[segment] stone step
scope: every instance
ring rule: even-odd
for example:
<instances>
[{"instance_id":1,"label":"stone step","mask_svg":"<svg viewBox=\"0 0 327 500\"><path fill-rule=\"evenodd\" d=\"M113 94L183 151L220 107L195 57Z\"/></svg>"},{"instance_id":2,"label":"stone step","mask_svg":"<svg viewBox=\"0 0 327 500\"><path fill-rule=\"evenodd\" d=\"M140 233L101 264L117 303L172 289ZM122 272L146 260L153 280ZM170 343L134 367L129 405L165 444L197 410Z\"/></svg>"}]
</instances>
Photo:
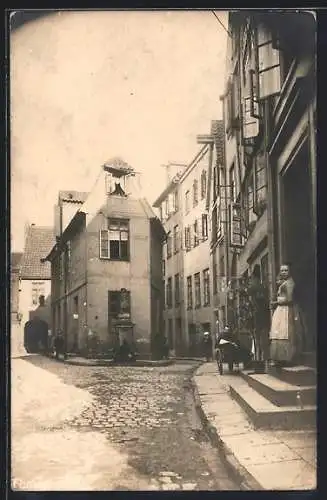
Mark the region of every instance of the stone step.
<instances>
[{"instance_id":1,"label":"stone step","mask_svg":"<svg viewBox=\"0 0 327 500\"><path fill-rule=\"evenodd\" d=\"M301 363L306 366L313 367L311 368L316 368L317 360L317 356L316 352L305 352L301 354Z\"/></svg>"},{"instance_id":2,"label":"stone step","mask_svg":"<svg viewBox=\"0 0 327 500\"><path fill-rule=\"evenodd\" d=\"M230 393L233 398L240 405L256 428L275 429L285 429L283 430L298 429L315 428L316 424L316 405L305 405L301 408L296 406L286 406L280 407L275 405L261 395L254 389L248 385L246 381L238 377L238 380L229 384Z\"/></svg>"},{"instance_id":3,"label":"stone step","mask_svg":"<svg viewBox=\"0 0 327 500\"><path fill-rule=\"evenodd\" d=\"M276 368L275 366L268 366L268 373L273 376L283 381L296 386L305 386L316 385L316 369L309 366L301 365L296 366Z\"/></svg>"},{"instance_id":4,"label":"stone step","mask_svg":"<svg viewBox=\"0 0 327 500\"><path fill-rule=\"evenodd\" d=\"M275 405L280 406L297 406L297 393L300 392L301 398L302 405L316 405L316 388L314 385L310 386L295 386L268 374L256 374L250 371L243 371L241 374L242 378L255 390Z\"/></svg>"}]
</instances>

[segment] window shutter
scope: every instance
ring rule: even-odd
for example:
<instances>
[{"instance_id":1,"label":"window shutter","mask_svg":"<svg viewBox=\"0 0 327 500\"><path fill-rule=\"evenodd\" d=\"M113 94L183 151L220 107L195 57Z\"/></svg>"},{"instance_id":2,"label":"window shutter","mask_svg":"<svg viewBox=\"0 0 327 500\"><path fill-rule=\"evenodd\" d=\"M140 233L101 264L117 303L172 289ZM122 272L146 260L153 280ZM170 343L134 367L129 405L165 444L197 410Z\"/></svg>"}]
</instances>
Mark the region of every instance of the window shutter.
<instances>
[{"instance_id":1,"label":"window shutter","mask_svg":"<svg viewBox=\"0 0 327 500\"><path fill-rule=\"evenodd\" d=\"M230 205L230 242L231 246L236 247L242 247L242 241L241 218L241 207L238 203L234 203Z\"/></svg>"},{"instance_id":2,"label":"window shutter","mask_svg":"<svg viewBox=\"0 0 327 500\"><path fill-rule=\"evenodd\" d=\"M107 230L100 230L100 258L109 258L109 231Z\"/></svg>"},{"instance_id":3,"label":"window shutter","mask_svg":"<svg viewBox=\"0 0 327 500\"><path fill-rule=\"evenodd\" d=\"M265 25L261 24L258 27L258 55L259 77L259 101L270 96L278 94L280 91L281 86L280 73L280 61L279 52L276 48L276 37L274 38Z\"/></svg>"},{"instance_id":4,"label":"window shutter","mask_svg":"<svg viewBox=\"0 0 327 500\"><path fill-rule=\"evenodd\" d=\"M249 71L249 75L250 97L250 114L252 118L258 119L260 118L259 111L258 93L257 90L257 79L255 71L251 68Z\"/></svg>"},{"instance_id":5,"label":"window shutter","mask_svg":"<svg viewBox=\"0 0 327 500\"><path fill-rule=\"evenodd\" d=\"M246 142L246 140L251 139L258 136L259 130L259 121L251 115L251 96L243 98L242 115L243 134L243 138Z\"/></svg>"}]
</instances>

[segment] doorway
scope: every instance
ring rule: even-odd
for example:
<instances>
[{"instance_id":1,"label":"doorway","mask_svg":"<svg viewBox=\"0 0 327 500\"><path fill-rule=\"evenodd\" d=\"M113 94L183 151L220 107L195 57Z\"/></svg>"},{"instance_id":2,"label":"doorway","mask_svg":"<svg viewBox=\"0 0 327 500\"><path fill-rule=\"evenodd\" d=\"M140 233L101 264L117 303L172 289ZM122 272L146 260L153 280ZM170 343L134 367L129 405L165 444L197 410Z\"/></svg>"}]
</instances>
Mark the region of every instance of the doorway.
<instances>
[{"instance_id":1,"label":"doorway","mask_svg":"<svg viewBox=\"0 0 327 500\"><path fill-rule=\"evenodd\" d=\"M316 282L315 278L316 268L316 248L313 218L313 206L310 169L310 159L308 141L305 141L292 163L282 176L283 192L283 222L284 248L283 255L285 262L290 263L292 275L296 286L295 290L296 300L303 312L305 323L305 351L315 350L316 338Z\"/></svg>"}]
</instances>

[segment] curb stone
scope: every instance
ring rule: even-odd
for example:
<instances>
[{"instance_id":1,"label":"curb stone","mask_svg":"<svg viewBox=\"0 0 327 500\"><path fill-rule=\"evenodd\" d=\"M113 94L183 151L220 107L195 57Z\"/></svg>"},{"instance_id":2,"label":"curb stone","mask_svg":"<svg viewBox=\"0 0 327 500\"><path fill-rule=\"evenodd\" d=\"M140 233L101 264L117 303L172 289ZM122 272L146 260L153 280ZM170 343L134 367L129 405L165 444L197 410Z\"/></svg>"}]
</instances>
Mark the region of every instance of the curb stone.
<instances>
[{"instance_id":1,"label":"curb stone","mask_svg":"<svg viewBox=\"0 0 327 500\"><path fill-rule=\"evenodd\" d=\"M67 364L79 366L109 366L107 367L114 366L124 366L137 367L160 366L168 366L173 364L175 362L172 360L167 360L162 362L158 361L152 361L140 360L133 363L114 363L110 360L104 361L106 360L85 360L68 359L64 360L58 360Z\"/></svg>"},{"instance_id":2,"label":"curb stone","mask_svg":"<svg viewBox=\"0 0 327 500\"><path fill-rule=\"evenodd\" d=\"M229 448L218 434L216 429L209 421L202 407L201 400L196 383L193 376L192 381L193 393L197 412L213 446L217 448L220 452L223 460L226 466L236 481L239 483L241 490L250 490L254 491L259 490L264 490L264 489L247 470L243 467Z\"/></svg>"}]
</instances>

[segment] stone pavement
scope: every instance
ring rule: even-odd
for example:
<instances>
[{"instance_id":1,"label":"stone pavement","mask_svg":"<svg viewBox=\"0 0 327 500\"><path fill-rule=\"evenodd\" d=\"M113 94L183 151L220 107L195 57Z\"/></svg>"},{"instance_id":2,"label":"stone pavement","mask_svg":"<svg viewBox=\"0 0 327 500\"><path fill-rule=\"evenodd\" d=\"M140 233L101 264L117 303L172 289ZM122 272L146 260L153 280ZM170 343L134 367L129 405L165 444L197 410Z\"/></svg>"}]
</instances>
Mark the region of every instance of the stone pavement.
<instances>
[{"instance_id":1,"label":"stone pavement","mask_svg":"<svg viewBox=\"0 0 327 500\"><path fill-rule=\"evenodd\" d=\"M19 490L45 491L74 490L106 491L111 490L236 490L240 488L235 480L230 478L225 466L203 429L195 408L192 392L191 377L199 363L191 362L158 367L140 367L122 366L108 367L71 365L57 362L44 356L31 355L23 359L11 360L12 374L11 382L12 420L12 488Z\"/></svg>"},{"instance_id":2,"label":"stone pavement","mask_svg":"<svg viewBox=\"0 0 327 500\"><path fill-rule=\"evenodd\" d=\"M229 381L233 380L234 385L237 375L229 374L220 376L215 362L210 362L199 367L195 373L194 379L198 402L201 407L202 416L206 423L213 439L225 455L226 463L247 489L255 490L259 489L274 490L298 490L313 489L317 488L316 469L316 432L306 430L292 431L256 430L247 418L245 413L229 394Z\"/></svg>"}]
</instances>

